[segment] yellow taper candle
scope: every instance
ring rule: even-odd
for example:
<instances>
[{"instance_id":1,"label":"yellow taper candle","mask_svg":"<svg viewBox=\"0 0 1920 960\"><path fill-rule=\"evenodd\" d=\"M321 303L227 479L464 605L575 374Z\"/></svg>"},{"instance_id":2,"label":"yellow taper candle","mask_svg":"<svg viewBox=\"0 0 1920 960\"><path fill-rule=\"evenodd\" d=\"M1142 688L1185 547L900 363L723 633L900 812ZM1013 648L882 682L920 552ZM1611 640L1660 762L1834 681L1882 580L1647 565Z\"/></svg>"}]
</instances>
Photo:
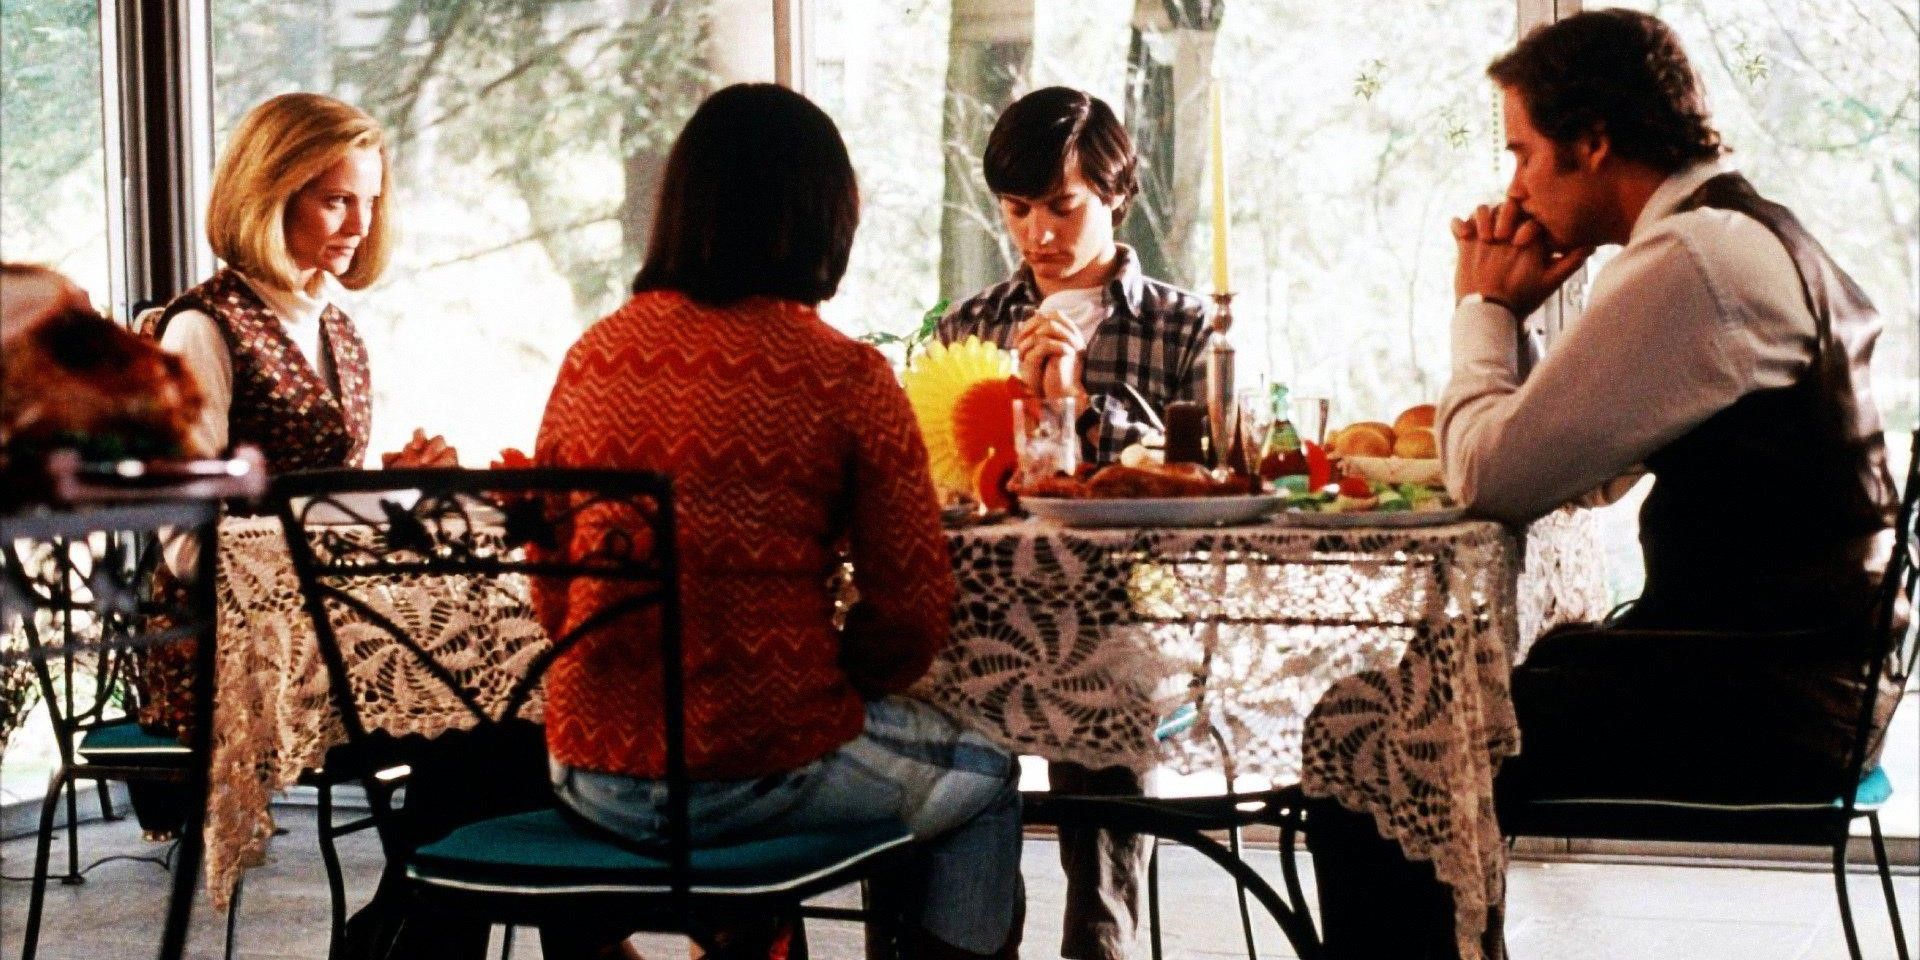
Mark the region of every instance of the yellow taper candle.
<instances>
[{"instance_id":1,"label":"yellow taper candle","mask_svg":"<svg viewBox=\"0 0 1920 960\"><path fill-rule=\"evenodd\" d=\"M1213 287L1216 294L1231 291L1229 259L1229 214L1225 156L1223 99L1221 84L1216 79L1210 86L1210 169L1212 184Z\"/></svg>"}]
</instances>

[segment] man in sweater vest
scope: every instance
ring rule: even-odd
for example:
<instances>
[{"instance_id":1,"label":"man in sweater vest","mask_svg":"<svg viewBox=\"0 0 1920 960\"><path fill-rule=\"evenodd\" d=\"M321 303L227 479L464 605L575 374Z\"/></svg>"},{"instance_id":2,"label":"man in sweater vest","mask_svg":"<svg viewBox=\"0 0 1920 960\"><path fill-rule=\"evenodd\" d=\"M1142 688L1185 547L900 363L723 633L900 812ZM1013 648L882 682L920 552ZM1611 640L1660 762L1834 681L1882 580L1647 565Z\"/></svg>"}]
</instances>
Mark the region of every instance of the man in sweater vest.
<instances>
[{"instance_id":1,"label":"man in sweater vest","mask_svg":"<svg viewBox=\"0 0 1920 960\"><path fill-rule=\"evenodd\" d=\"M1614 624L1558 632L1538 641L1512 679L1523 747L1499 774L1501 804L1543 797L1655 797L1715 803L1751 798L1833 800L1865 698L1857 649L1890 548L1895 499L1868 370L1881 320L1865 296L1785 208L1764 199L1726 164L1696 76L1672 31L1654 16L1611 8L1581 14L1535 30L1488 68L1503 96L1507 145L1517 163L1506 201L1451 224L1459 246L1452 377L1439 405L1438 428L1449 488L1476 514L1523 525L1566 503L1651 473L1655 481L1640 518L1648 581L1640 601ZM1457 943L1445 892L1428 869L1379 850L1369 824L1326 804L1311 817L1331 957L1501 955L1497 922L1481 944ZM1595 280L1586 311L1523 382L1518 370L1518 325L1576 272L1597 246L1623 245ZM1413 924L1379 925L1381 894L1405 901ZM1650 630L1707 630L1684 639ZM1898 693L1876 699L1885 718Z\"/></svg>"}]
</instances>

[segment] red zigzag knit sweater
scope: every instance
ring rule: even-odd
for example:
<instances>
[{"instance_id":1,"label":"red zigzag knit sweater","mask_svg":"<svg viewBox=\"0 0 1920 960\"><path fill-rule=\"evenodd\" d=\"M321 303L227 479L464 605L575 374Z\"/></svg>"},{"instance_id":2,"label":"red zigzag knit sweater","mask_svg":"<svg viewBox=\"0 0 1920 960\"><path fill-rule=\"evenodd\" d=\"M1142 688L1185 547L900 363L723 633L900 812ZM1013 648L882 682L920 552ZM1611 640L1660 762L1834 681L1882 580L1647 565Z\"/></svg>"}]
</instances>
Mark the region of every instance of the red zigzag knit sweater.
<instances>
[{"instance_id":1,"label":"red zigzag knit sweater","mask_svg":"<svg viewBox=\"0 0 1920 960\"><path fill-rule=\"evenodd\" d=\"M568 353L545 411L535 458L542 465L651 469L672 475L678 512L688 705L688 760L695 779L738 779L790 769L822 756L856 736L863 726L862 698L900 691L922 675L947 637L954 584L922 440L909 405L882 355L828 327L809 306L758 297L723 309L700 305L675 292L642 293L587 331ZM588 636L551 669L546 682L547 739L553 757L573 767L645 777L665 776L656 631L651 624L627 623ZM609 601L582 582L569 591L535 590L535 604L545 627L556 636ZM843 633L832 629L828 581L841 543L851 551L861 600Z\"/></svg>"}]
</instances>

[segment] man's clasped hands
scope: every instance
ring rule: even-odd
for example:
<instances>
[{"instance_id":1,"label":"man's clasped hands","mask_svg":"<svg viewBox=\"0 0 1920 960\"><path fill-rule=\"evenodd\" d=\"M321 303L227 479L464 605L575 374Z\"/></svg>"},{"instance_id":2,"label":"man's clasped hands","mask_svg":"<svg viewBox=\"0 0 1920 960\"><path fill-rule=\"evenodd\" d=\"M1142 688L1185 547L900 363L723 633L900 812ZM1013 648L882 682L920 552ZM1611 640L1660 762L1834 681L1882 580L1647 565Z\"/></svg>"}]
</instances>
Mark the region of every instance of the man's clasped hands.
<instances>
[{"instance_id":1,"label":"man's clasped hands","mask_svg":"<svg viewBox=\"0 0 1920 960\"><path fill-rule=\"evenodd\" d=\"M1450 227L1457 242L1456 299L1478 293L1484 300L1505 306L1518 318L1529 315L1583 265L1594 249L1590 246L1567 246L1557 242L1542 223L1525 212L1519 202L1509 199L1497 204L1481 204L1468 217L1451 220Z\"/></svg>"}]
</instances>

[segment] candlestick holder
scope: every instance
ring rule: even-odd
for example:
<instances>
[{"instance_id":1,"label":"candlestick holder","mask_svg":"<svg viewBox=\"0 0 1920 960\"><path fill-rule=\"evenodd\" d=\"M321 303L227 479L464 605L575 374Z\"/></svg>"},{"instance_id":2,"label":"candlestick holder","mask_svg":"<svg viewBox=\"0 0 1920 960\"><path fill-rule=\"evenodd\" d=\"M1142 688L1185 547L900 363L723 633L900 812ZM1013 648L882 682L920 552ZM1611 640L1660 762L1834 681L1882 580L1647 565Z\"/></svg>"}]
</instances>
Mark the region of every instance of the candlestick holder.
<instances>
[{"instance_id":1,"label":"candlestick holder","mask_svg":"<svg viewBox=\"0 0 1920 960\"><path fill-rule=\"evenodd\" d=\"M1235 350L1228 340L1227 334L1232 324L1231 303L1234 294L1228 290L1212 293L1215 308L1209 322L1212 330L1207 358L1207 391L1206 398L1212 447L1211 463L1222 466L1232 440L1237 418L1235 407Z\"/></svg>"}]
</instances>

